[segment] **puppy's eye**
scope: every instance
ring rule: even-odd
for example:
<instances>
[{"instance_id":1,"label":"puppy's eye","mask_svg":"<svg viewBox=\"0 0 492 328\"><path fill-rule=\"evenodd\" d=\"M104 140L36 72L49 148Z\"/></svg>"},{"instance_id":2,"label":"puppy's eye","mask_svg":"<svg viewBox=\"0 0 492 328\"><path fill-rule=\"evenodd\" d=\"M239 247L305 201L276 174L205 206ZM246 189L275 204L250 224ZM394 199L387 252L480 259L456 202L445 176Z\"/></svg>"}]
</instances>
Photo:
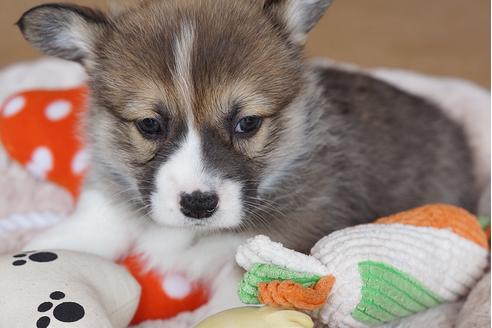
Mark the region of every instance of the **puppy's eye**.
<instances>
[{"instance_id":1,"label":"puppy's eye","mask_svg":"<svg viewBox=\"0 0 492 328\"><path fill-rule=\"evenodd\" d=\"M261 126L262 122L262 118L258 116L249 116L242 118L237 124L235 128L235 133L241 136L245 137L249 137L253 135L258 131Z\"/></svg>"},{"instance_id":2,"label":"puppy's eye","mask_svg":"<svg viewBox=\"0 0 492 328\"><path fill-rule=\"evenodd\" d=\"M136 125L141 134L145 137L150 138L154 138L158 136L162 133L162 126L161 121L156 118L146 118L136 122Z\"/></svg>"}]
</instances>

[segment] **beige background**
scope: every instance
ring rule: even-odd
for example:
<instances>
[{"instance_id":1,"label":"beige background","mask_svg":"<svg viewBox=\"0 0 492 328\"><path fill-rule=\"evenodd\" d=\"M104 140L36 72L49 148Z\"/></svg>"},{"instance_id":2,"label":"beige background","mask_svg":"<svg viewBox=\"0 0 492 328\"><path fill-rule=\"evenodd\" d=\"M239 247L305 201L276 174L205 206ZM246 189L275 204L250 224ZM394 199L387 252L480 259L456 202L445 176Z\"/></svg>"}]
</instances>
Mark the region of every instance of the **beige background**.
<instances>
[{"instance_id":1,"label":"beige background","mask_svg":"<svg viewBox=\"0 0 492 328\"><path fill-rule=\"evenodd\" d=\"M490 0L335 0L327 15L313 32L308 44L308 55L313 56L323 56L359 64L368 67L380 66L409 68L424 72L442 75L454 75L473 80L485 86L490 87ZM18 61L35 58L40 55L30 48L21 37L14 24L23 11L37 4L50 1L36 0L0 0L0 68ZM106 0L73 0L78 3L105 8Z\"/></svg>"}]
</instances>

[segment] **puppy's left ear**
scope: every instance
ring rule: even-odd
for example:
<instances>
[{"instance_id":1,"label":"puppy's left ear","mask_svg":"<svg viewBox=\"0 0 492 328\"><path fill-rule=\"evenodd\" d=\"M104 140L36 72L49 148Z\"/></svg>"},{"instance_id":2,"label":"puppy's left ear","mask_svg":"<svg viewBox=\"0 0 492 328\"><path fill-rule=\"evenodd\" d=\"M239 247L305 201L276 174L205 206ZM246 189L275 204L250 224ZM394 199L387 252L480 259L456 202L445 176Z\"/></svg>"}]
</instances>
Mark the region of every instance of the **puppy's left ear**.
<instances>
[{"instance_id":1,"label":"puppy's left ear","mask_svg":"<svg viewBox=\"0 0 492 328\"><path fill-rule=\"evenodd\" d=\"M26 39L35 47L47 54L61 58L86 64L94 54L95 45L98 39L103 32L108 23L108 19L102 12L88 8L80 6L65 4L46 4L31 9L23 14L17 24Z\"/></svg>"},{"instance_id":2,"label":"puppy's left ear","mask_svg":"<svg viewBox=\"0 0 492 328\"><path fill-rule=\"evenodd\" d=\"M306 39L307 34L318 22L322 17L333 0L263 0L264 9L271 18L275 20L286 28L290 34L293 42L300 45L304 44Z\"/></svg>"}]
</instances>

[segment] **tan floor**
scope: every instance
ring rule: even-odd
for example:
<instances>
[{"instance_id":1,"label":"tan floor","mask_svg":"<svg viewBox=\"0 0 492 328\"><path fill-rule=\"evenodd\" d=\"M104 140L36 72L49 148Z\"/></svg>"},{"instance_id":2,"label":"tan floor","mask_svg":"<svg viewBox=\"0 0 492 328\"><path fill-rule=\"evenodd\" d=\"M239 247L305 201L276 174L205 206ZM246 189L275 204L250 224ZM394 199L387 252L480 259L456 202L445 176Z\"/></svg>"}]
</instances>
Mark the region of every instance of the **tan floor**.
<instances>
[{"instance_id":1,"label":"tan floor","mask_svg":"<svg viewBox=\"0 0 492 328\"><path fill-rule=\"evenodd\" d=\"M490 87L490 0L335 0L333 5L318 27L314 31L308 43L308 55L313 56L323 56L359 64L367 67L380 66L408 68L435 74L458 76L473 80L485 86ZM22 60L34 58L40 55L30 48L13 25L23 11L36 4L50 1L36 0L0 0L0 67ZM105 6L106 0L72 0L78 3Z\"/></svg>"}]
</instances>

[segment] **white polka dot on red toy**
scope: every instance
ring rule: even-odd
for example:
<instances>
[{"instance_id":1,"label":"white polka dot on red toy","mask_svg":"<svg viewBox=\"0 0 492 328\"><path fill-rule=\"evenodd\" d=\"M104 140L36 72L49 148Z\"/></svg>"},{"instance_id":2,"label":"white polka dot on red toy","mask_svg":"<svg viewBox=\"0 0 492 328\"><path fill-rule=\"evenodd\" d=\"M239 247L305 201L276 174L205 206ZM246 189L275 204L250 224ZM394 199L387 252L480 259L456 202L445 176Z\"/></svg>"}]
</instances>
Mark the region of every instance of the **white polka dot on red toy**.
<instances>
[{"instance_id":1,"label":"white polka dot on red toy","mask_svg":"<svg viewBox=\"0 0 492 328\"><path fill-rule=\"evenodd\" d=\"M31 161L26 164L26 169L37 178L46 178L49 172L53 169L54 163L54 159L52 153L48 147L41 146L35 149L32 154Z\"/></svg>"},{"instance_id":2,"label":"white polka dot on red toy","mask_svg":"<svg viewBox=\"0 0 492 328\"><path fill-rule=\"evenodd\" d=\"M63 100L58 100L51 103L46 107L45 114L49 121L59 121L69 116L72 110L72 105L69 101Z\"/></svg>"},{"instance_id":3,"label":"white polka dot on red toy","mask_svg":"<svg viewBox=\"0 0 492 328\"><path fill-rule=\"evenodd\" d=\"M73 158L71 165L72 172L77 175L79 175L83 173L88 167L89 157L87 150L83 149L77 152Z\"/></svg>"},{"instance_id":4,"label":"white polka dot on red toy","mask_svg":"<svg viewBox=\"0 0 492 328\"><path fill-rule=\"evenodd\" d=\"M14 116L20 112L24 109L26 103L26 99L22 96L18 96L11 99L6 103L2 112L2 115L7 118Z\"/></svg>"},{"instance_id":5,"label":"white polka dot on red toy","mask_svg":"<svg viewBox=\"0 0 492 328\"><path fill-rule=\"evenodd\" d=\"M165 276L163 283L163 289L168 296L175 299L182 299L186 297L191 293L192 289L191 282L184 277L180 275L176 274L169 274Z\"/></svg>"}]
</instances>

